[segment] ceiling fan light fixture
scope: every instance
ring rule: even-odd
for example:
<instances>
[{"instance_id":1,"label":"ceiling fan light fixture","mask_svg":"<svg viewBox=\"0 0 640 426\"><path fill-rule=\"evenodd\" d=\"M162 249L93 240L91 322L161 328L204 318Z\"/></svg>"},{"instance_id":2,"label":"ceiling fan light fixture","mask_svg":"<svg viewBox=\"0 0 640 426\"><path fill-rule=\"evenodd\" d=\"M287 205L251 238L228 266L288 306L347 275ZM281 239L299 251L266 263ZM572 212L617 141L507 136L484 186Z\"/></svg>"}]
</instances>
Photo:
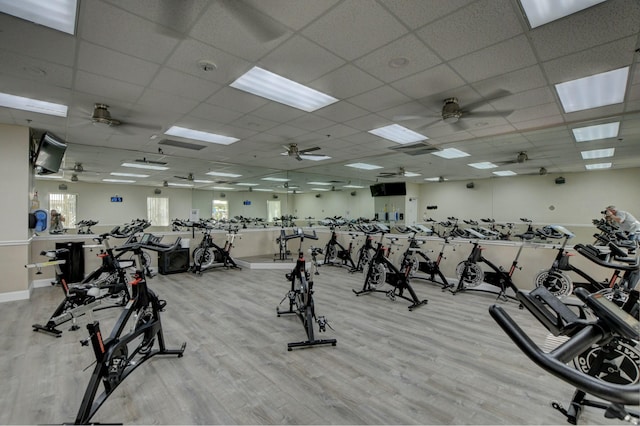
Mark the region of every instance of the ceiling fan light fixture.
<instances>
[{"instance_id":1,"label":"ceiling fan light fixture","mask_svg":"<svg viewBox=\"0 0 640 426\"><path fill-rule=\"evenodd\" d=\"M519 153L516 159L517 163L523 163L528 160L528 156L526 152L523 151Z\"/></svg>"},{"instance_id":2,"label":"ceiling fan light fixture","mask_svg":"<svg viewBox=\"0 0 640 426\"><path fill-rule=\"evenodd\" d=\"M546 168L545 167L541 167L539 170L539 175L546 175L548 172Z\"/></svg>"}]
</instances>

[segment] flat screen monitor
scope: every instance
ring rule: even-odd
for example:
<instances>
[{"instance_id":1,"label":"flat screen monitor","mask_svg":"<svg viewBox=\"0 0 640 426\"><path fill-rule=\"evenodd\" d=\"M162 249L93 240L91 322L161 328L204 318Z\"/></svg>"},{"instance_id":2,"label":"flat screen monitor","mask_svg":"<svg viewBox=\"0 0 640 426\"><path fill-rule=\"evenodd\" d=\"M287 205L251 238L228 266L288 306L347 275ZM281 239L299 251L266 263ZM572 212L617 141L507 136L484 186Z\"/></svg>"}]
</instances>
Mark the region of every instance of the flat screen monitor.
<instances>
[{"instance_id":1,"label":"flat screen monitor","mask_svg":"<svg viewBox=\"0 0 640 426\"><path fill-rule=\"evenodd\" d=\"M47 132L43 134L38 145L35 157L35 166L38 174L50 174L58 172L63 158L67 148L67 144L61 139L51 133Z\"/></svg>"},{"instance_id":2,"label":"flat screen monitor","mask_svg":"<svg viewBox=\"0 0 640 426\"><path fill-rule=\"evenodd\" d=\"M406 184L403 182L392 182L388 183L378 183L370 186L371 193L372 197L389 196L401 196L406 195Z\"/></svg>"},{"instance_id":3,"label":"flat screen monitor","mask_svg":"<svg viewBox=\"0 0 640 426\"><path fill-rule=\"evenodd\" d=\"M384 185L383 183L379 183L370 186L370 189L372 197L375 197L384 196Z\"/></svg>"}]
</instances>

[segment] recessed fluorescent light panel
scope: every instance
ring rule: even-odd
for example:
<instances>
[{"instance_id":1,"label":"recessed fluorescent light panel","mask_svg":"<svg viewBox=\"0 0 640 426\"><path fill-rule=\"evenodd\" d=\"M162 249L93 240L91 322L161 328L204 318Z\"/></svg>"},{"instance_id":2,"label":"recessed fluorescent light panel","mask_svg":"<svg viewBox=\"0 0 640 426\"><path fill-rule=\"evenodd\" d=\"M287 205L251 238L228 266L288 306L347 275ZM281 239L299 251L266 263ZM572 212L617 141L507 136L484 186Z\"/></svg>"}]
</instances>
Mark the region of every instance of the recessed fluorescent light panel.
<instances>
[{"instance_id":1,"label":"recessed fluorescent light panel","mask_svg":"<svg viewBox=\"0 0 640 426\"><path fill-rule=\"evenodd\" d=\"M226 177L230 177L235 178L243 176L241 174L237 174L224 172L219 172L211 171L206 173L205 174L213 176Z\"/></svg>"},{"instance_id":2,"label":"recessed fluorescent light panel","mask_svg":"<svg viewBox=\"0 0 640 426\"><path fill-rule=\"evenodd\" d=\"M241 186L248 186L250 187L257 186L260 184L254 183L236 183L236 185Z\"/></svg>"},{"instance_id":3,"label":"recessed fluorescent light panel","mask_svg":"<svg viewBox=\"0 0 640 426\"><path fill-rule=\"evenodd\" d=\"M193 187L193 185L192 184L182 183L173 183L169 182L168 185L168 186L177 187Z\"/></svg>"},{"instance_id":4,"label":"recessed fluorescent light panel","mask_svg":"<svg viewBox=\"0 0 640 426\"><path fill-rule=\"evenodd\" d=\"M491 172L494 174L498 176L513 176L518 174L514 172L509 170L505 170L503 171L499 171Z\"/></svg>"},{"instance_id":5,"label":"recessed fluorescent light panel","mask_svg":"<svg viewBox=\"0 0 640 426\"><path fill-rule=\"evenodd\" d=\"M300 157L304 160L317 161L321 161L331 159L332 157L324 155L312 155L314 156L308 155L300 154Z\"/></svg>"},{"instance_id":6,"label":"recessed fluorescent light panel","mask_svg":"<svg viewBox=\"0 0 640 426\"><path fill-rule=\"evenodd\" d=\"M325 182L319 182L313 181L315 182L307 182L308 185L314 185L327 186L331 186L332 184L333 183Z\"/></svg>"},{"instance_id":7,"label":"recessed fluorescent light panel","mask_svg":"<svg viewBox=\"0 0 640 426\"><path fill-rule=\"evenodd\" d=\"M478 163L474 163L468 164L468 166L479 169L487 169L499 167L497 165L490 162L480 162Z\"/></svg>"},{"instance_id":8,"label":"recessed fluorescent light panel","mask_svg":"<svg viewBox=\"0 0 640 426\"><path fill-rule=\"evenodd\" d=\"M145 174L125 173L116 172L112 172L109 174L113 176L127 177L146 178L150 176Z\"/></svg>"},{"instance_id":9,"label":"recessed fluorescent light panel","mask_svg":"<svg viewBox=\"0 0 640 426\"><path fill-rule=\"evenodd\" d=\"M105 178L107 179L102 179L103 182L118 183L134 183L137 181L133 180L115 179L111 179Z\"/></svg>"},{"instance_id":10,"label":"recessed fluorescent light panel","mask_svg":"<svg viewBox=\"0 0 640 426\"><path fill-rule=\"evenodd\" d=\"M314 187L309 189L312 189L310 190L317 191L328 191L331 189L325 188L318 188Z\"/></svg>"},{"instance_id":11,"label":"recessed fluorescent light panel","mask_svg":"<svg viewBox=\"0 0 640 426\"><path fill-rule=\"evenodd\" d=\"M421 176L421 174L412 172L404 172L404 177L414 177Z\"/></svg>"},{"instance_id":12,"label":"recessed fluorescent light panel","mask_svg":"<svg viewBox=\"0 0 640 426\"><path fill-rule=\"evenodd\" d=\"M604 124L572 129L576 142L585 142L594 140L598 140L616 137L618 136L620 122L617 122Z\"/></svg>"},{"instance_id":13,"label":"recessed fluorescent light panel","mask_svg":"<svg viewBox=\"0 0 640 426\"><path fill-rule=\"evenodd\" d=\"M312 112L338 101L338 99L305 86L258 67L254 67L232 83L230 86L235 88L241 90L308 112Z\"/></svg>"},{"instance_id":14,"label":"recessed fluorescent light panel","mask_svg":"<svg viewBox=\"0 0 640 426\"><path fill-rule=\"evenodd\" d=\"M124 167L135 168L152 170L161 171L169 170L169 168L164 166L160 166L147 164L133 163L122 163L121 166Z\"/></svg>"},{"instance_id":15,"label":"recessed fluorescent light panel","mask_svg":"<svg viewBox=\"0 0 640 426\"><path fill-rule=\"evenodd\" d=\"M447 159L461 158L462 157L470 156L470 154L454 148L448 148L441 151L435 152L431 154Z\"/></svg>"},{"instance_id":16,"label":"recessed fluorescent light panel","mask_svg":"<svg viewBox=\"0 0 640 426\"><path fill-rule=\"evenodd\" d=\"M375 129L369 131L369 133L373 134L400 144L406 144L420 141L428 139L428 137L397 124L395 124Z\"/></svg>"},{"instance_id":17,"label":"recessed fluorescent light panel","mask_svg":"<svg viewBox=\"0 0 640 426\"><path fill-rule=\"evenodd\" d=\"M606 0L520 0L522 6L532 29L537 27L588 8Z\"/></svg>"},{"instance_id":18,"label":"recessed fluorescent light panel","mask_svg":"<svg viewBox=\"0 0 640 426\"><path fill-rule=\"evenodd\" d=\"M0 106L10 108L17 109L61 117L67 117L68 107L65 105L52 103L44 101L23 97L2 93L0 93Z\"/></svg>"},{"instance_id":19,"label":"recessed fluorescent light panel","mask_svg":"<svg viewBox=\"0 0 640 426\"><path fill-rule=\"evenodd\" d=\"M593 108L622 103L624 99L629 69L627 67L554 85L562 104L565 113L569 113Z\"/></svg>"},{"instance_id":20,"label":"recessed fluorescent light panel","mask_svg":"<svg viewBox=\"0 0 640 426\"><path fill-rule=\"evenodd\" d=\"M215 134L197 130L185 128L177 126L173 126L164 133L167 135L175 136L184 138L189 139L196 140L224 145L229 145L235 142L239 141L239 139L231 137Z\"/></svg>"},{"instance_id":21,"label":"recessed fluorescent light panel","mask_svg":"<svg viewBox=\"0 0 640 426\"><path fill-rule=\"evenodd\" d=\"M234 188L229 187L217 186L213 186L212 189L221 190L233 190Z\"/></svg>"},{"instance_id":22,"label":"recessed fluorescent light panel","mask_svg":"<svg viewBox=\"0 0 640 426\"><path fill-rule=\"evenodd\" d=\"M361 189L365 188L363 187L365 186L355 185L348 184L350 185L344 185L343 188Z\"/></svg>"},{"instance_id":23,"label":"recessed fluorescent light panel","mask_svg":"<svg viewBox=\"0 0 640 426\"><path fill-rule=\"evenodd\" d=\"M353 163L351 164L347 164L344 166L365 170L372 170L384 168L381 166L373 165L365 163Z\"/></svg>"},{"instance_id":24,"label":"recessed fluorescent light panel","mask_svg":"<svg viewBox=\"0 0 640 426\"><path fill-rule=\"evenodd\" d=\"M273 192L273 189L258 188L254 188L256 189L253 189L253 191L268 192Z\"/></svg>"},{"instance_id":25,"label":"recessed fluorescent light panel","mask_svg":"<svg viewBox=\"0 0 640 426\"><path fill-rule=\"evenodd\" d=\"M613 163L598 163L594 164L589 164L585 165L585 168L588 170L595 170L602 169L611 168L612 164Z\"/></svg>"},{"instance_id":26,"label":"recessed fluorescent light panel","mask_svg":"<svg viewBox=\"0 0 640 426\"><path fill-rule=\"evenodd\" d=\"M210 180L206 180L194 179L193 182L196 183L209 184L214 182Z\"/></svg>"},{"instance_id":27,"label":"recessed fluorescent light panel","mask_svg":"<svg viewBox=\"0 0 640 426\"><path fill-rule=\"evenodd\" d=\"M615 151L615 148L610 148L606 149L599 149L595 150L583 151L581 152L582 158L586 160L600 158L604 158L613 156Z\"/></svg>"},{"instance_id":28,"label":"recessed fluorescent light panel","mask_svg":"<svg viewBox=\"0 0 640 426\"><path fill-rule=\"evenodd\" d=\"M260 178L263 180L278 182L286 182L290 181L290 179L284 178L271 177L267 177L265 178Z\"/></svg>"},{"instance_id":29,"label":"recessed fluorescent light panel","mask_svg":"<svg viewBox=\"0 0 640 426\"><path fill-rule=\"evenodd\" d=\"M423 179L426 181L435 182L439 182L441 179L440 177L432 177L428 178ZM443 179L444 180L449 180L447 179Z\"/></svg>"},{"instance_id":30,"label":"recessed fluorescent light panel","mask_svg":"<svg viewBox=\"0 0 640 426\"><path fill-rule=\"evenodd\" d=\"M60 31L73 35L75 34L77 7L78 0L58 0L54 1L48 0L0 0L0 12L15 16L22 19Z\"/></svg>"}]
</instances>

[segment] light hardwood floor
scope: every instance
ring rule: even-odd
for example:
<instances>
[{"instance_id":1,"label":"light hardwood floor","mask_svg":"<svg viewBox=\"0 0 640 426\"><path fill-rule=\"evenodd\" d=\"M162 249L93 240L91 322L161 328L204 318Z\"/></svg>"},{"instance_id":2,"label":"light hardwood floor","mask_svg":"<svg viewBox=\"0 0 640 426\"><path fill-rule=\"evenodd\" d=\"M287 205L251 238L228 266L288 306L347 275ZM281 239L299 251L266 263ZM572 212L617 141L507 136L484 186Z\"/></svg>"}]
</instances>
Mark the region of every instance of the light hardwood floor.
<instances>
[{"instance_id":1,"label":"light hardwood floor","mask_svg":"<svg viewBox=\"0 0 640 426\"><path fill-rule=\"evenodd\" d=\"M363 274L350 275L345 269L324 266L315 280L316 313L327 317L332 328L320 337L336 338L338 345L287 351L287 343L306 339L304 331L297 317L276 317L276 307L289 289L282 270L215 270L198 277L189 273L154 277L149 284L168 304L162 318L167 346L177 347L186 340L187 347L183 358L153 358L127 378L94 416L93 421L132 424L566 424L564 417L549 406L552 399L567 404L574 389L542 371L526 358L492 320L487 310L496 297L482 293L444 294L439 286L415 280L413 285L420 298L430 299L428 304L410 313L405 300L390 301L381 293L356 296L350 290L362 288ZM59 288L36 288L31 300L1 304L0 315L3 331L0 340L0 375L3 384L0 399L0 424L46 424L73 421L91 372L92 350L77 343L88 335L84 326L90 318L80 318L81 330L62 333L60 339L32 331L31 323L46 321L61 296ZM520 311L515 302L499 302L540 343L548 334L527 311ZM599 410L586 408L580 424L620 424L615 420L605 419ZM114 309L92 314L106 328L119 313Z\"/></svg>"}]
</instances>

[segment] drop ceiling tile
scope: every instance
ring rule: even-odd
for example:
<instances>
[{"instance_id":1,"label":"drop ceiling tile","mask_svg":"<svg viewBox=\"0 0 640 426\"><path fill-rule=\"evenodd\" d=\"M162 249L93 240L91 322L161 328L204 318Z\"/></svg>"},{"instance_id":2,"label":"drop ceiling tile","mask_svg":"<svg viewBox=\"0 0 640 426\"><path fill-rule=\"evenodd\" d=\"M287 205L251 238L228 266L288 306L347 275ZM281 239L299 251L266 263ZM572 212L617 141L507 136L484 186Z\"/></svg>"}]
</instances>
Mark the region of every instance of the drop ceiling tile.
<instances>
[{"instance_id":1,"label":"drop ceiling tile","mask_svg":"<svg viewBox=\"0 0 640 426\"><path fill-rule=\"evenodd\" d=\"M305 114L305 112L293 107L275 102L268 102L268 103L252 111L251 114L269 120L279 123L285 123L295 119Z\"/></svg>"},{"instance_id":2,"label":"drop ceiling tile","mask_svg":"<svg viewBox=\"0 0 640 426\"><path fill-rule=\"evenodd\" d=\"M0 74L10 75L24 79L28 79L60 87L71 88L73 68L50 62L44 61L40 59L22 55L6 50L0 50Z\"/></svg>"},{"instance_id":3,"label":"drop ceiling tile","mask_svg":"<svg viewBox=\"0 0 640 426\"><path fill-rule=\"evenodd\" d=\"M302 34L347 60L352 60L362 56L390 42L406 33L406 29L400 22L377 3L366 0L354 0L341 3L304 29Z\"/></svg>"},{"instance_id":4,"label":"drop ceiling tile","mask_svg":"<svg viewBox=\"0 0 640 426\"><path fill-rule=\"evenodd\" d=\"M310 131L315 131L321 129L328 128L336 124L334 121L316 115L310 114L306 114L298 117L288 122L289 125L305 130Z\"/></svg>"},{"instance_id":5,"label":"drop ceiling tile","mask_svg":"<svg viewBox=\"0 0 640 426\"><path fill-rule=\"evenodd\" d=\"M375 114L369 114L345 122L345 125L367 132L370 130L392 124L385 118ZM375 137L380 138L379 135Z\"/></svg>"},{"instance_id":6,"label":"drop ceiling tile","mask_svg":"<svg viewBox=\"0 0 640 426\"><path fill-rule=\"evenodd\" d=\"M400 20L413 29L418 28L452 13L458 9L477 0L459 0L437 1L413 0L384 0L384 5L392 11Z\"/></svg>"},{"instance_id":7,"label":"drop ceiling tile","mask_svg":"<svg viewBox=\"0 0 640 426\"><path fill-rule=\"evenodd\" d=\"M264 98L244 92L234 88L228 87L223 87L222 89L210 97L207 102L221 107L228 108L235 111L246 113L250 112L270 102Z\"/></svg>"},{"instance_id":8,"label":"drop ceiling tile","mask_svg":"<svg viewBox=\"0 0 640 426\"><path fill-rule=\"evenodd\" d=\"M519 109L505 118L512 124L529 121L534 119L546 117L555 117L557 123L562 122L562 113L560 107L554 102L525 108Z\"/></svg>"},{"instance_id":9,"label":"drop ceiling tile","mask_svg":"<svg viewBox=\"0 0 640 426\"><path fill-rule=\"evenodd\" d=\"M318 78L327 73L340 67L345 64L345 61L322 47L301 36L293 36L285 41L279 46L264 57L260 61L263 68L282 76L302 84L306 84Z\"/></svg>"},{"instance_id":10,"label":"drop ceiling tile","mask_svg":"<svg viewBox=\"0 0 640 426\"><path fill-rule=\"evenodd\" d=\"M405 95L390 86L385 85L353 97L349 99L350 102L365 109L374 112L385 110L395 106L395 105L402 104L409 102L411 99Z\"/></svg>"},{"instance_id":11,"label":"drop ceiling tile","mask_svg":"<svg viewBox=\"0 0 640 426\"><path fill-rule=\"evenodd\" d=\"M191 99L178 96L174 94L154 89L146 89L138 101L139 105L154 106L161 104L168 110L185 114L194 109L199 103L198 101Z\"/></svg>"},{"instance_id":12,"label":"drop ceiling tile","mask_svg":"<svg viewBox=\"0 0 640 426\"><path fill-rule=\"evenodd\" d=\"M343 100L383 85L381 81L363 72L352 65L348 64L319 78L310 83L309 86L315 89L339 99Z\"/></svg>"},{"instance_id":13,"label":"drop ceiling tile","mask_svg":"<svg viewBox=\"0 0 640 426\"><path fill-rule=\"evenodd\" d=\"M350 103L347 101L341 101L328 106L314 112L314 114L324 117L336 122L343 122L367 114L367 111Z\"/></svg>"},{"instance_id":14,"label":"drop ceiling tile","mask_svg":"<svg viewBox=\"0 0 640 426\"><path fill-rule=\"evenodd\" d=\"M78 56L78 68L95 74L134 84L145 86L149 83L160 67L156 64L133 57L86 42L81 42Z\"/></svg>"},{"instance_id":15,"label":"drop ceiling tile","mask_svg":"<svg viewBox=\"0 0 640 426\"><path fill-rule=\"evenodd\" d=\"M27 21L13 17L4 13L0 13L0 27L2 31L0 39L0 49L5 49L15 53L25 54L43 61L50 61L54 63L69 66L74 66L76 45L77 41L76 37L54 30L44 26L36 25Z\"/></svg>"},{"instance_id":16,"label":"drop ceiling tile","mask_svg":"<svg viewBox=\"0 0 640 426\"><path fill-rule=\"evenodd\" d=\"M461 75L467 82L471 83L497 76L503 74L536 64L536 59L525 36L518 36L503 42L456 59L450 62L451 67Z\"/></svg>"},{"instance_id":17,"label":"drop ceiling tile","mask_svg":"<svg viewBox=\"0 0 640 426\"><path fill-rule=\"evenodd\" d=\"M182 41L168 59L166 65L171 68L190 74L194 76L221 84L227 85L239 77L251 68L251 63L232 54L228 53L199 41L190 38ZM208 72L204 72L198 64L199 61L207 61L212 63L216 66L215 70Z\"/></svg>"},{"instance_id":18,"label":"drop ceiling tile","mask_svg":"<svg viewBox=\"0 0 640 426\"><path fill-rule=\"evenodd\" d=\"M487 47L511 38L523 33L523 27L518 18L512 0L480 0L449 15L417 31L418 37L422 40L444 59L449 60ZM473 25L468 24L473 21Z\"/></svg>"},{"instance_id":19,"label":"drop ceiling tile","mask_svg":"<svg viewBox=\"0 0 640 426\"><path fill-rule=\"evenodd\" d=\"M53 86L40 82L12 76L3 75L0 79L0 92L19 96L32 97L37 95L37 99L45 101L69 105L72 98L70 89L66 88ZM28 112L30 114L35 114L44 117L47 115Z\"/></svg>"},{"instance_id":20,"label":"drop ceiling tile","mask_svg":"<svg viewBox=\"0 0 640 426\"><path fill-rule=\"evenodd\" d=\"M549 61L543 63L543 67L548 77L550 83L554 84L568 81L620 68L629 64L629 59L632 55L637 41L637 37L629 37L618 41Z\"/></svg>"},{"instance_id":21,"label":"drop ceiling tile","mask_svg":"<svg viewBox=\"0 0 640 426\"><path fill-rule=\"evenodd\" d=\"M74 88L79 91L105 98L116 99L122 102L135 102L143 92L145 87L112 79L104 76L99 76L83 71L77 71L74 83Z\"/></svg>"},{"instance_id":22,"label":"drop ceiling tile","mask_svg":"<svg viewBox=\"0 0 640 426\"><path fill-rule=\"evenodd\" d=\"M179 96L196 100L200 102L204 101L221 88L219 84L184 73L167 68L163 68L158 73L150 85L150 87Z\"/></svg>"},{"instance_id":23,"label":"drop ceiling tile","mask_svg":"<svg viewBox=\"0 0 640 426\"><path fill-rule=\"evenodd\" d=\"M275 127L280 124L277 122L271 121L251 114L247 114L240 117L233 121L227 124L240 128L246 129L254 132L263 131L267 131Z\"/></svg>"},{"instance_id":24,"label":"drop ceiling tile","mask_svg":"<svg viewBox=\"0 0 640 426\"><path fill-rule=\"evenodd\" d=\"M229 123L243 116L244 113L239 112L207 103L201 103L189 113L194 117L213 121L219 123Z\"/></svg>"},{"instance_id":25,"label":"drop ceiling tile","mask_svg":"<svg viewBox=\"0 0 640 426\"><path fill-rule=\"evenodd\" d=\"M426 97L461 86L465 84L464 80L446 64L442 64L392 83L391 86L413 99L418 99Z\"/></svg>"},{"instance_id":26,"label":"drop ceiling tile","mask_svg":"<svg viewBox=\"0 0 640 426\"><path fill-rule=\"evenodd\" d=\"M582 50L589 49L625 37L633 35L637 38L638 26L640 19L640 3L633 0L621 0L617 1L607 1L564 18L550 23L530 31L529 35L531 42L541 61L547 61L554 58L560 58Z\"/></svg>"},{"instance_id":27,"label":"drop ceiling tile","mask_svg":"<svg viewBox=\"0 0 640 426\"><path fill-rule=\"evenodd\" d=\"M289 125L282 124L269 129L267 133L287 139L292 139L297 137L306 133L306 131Z\"/></svg>"},{"instance_id":28,"label":"drop ceiling tile","mask_svg":"<svg viewBox=\"0 0 640 426\"><path fill-rule=\"evenodd\" d=\"M155 24L149 21L104 2L84 2L83 9L82 25L79 25L79 37L92 43L132 56L156 63L163 63L176 46L178 42L176 38L165 36L156 31ZM113 31L117 27L119 31Z\"/></svg>"},{"instance_id":29,"label":"drop ceiling tile","mask_svg":"<svg viewBox=\"0 0 640 426\"><path fill-rule=\"evenodd\" d=\"M364 71L386 82L392 82L441 63L441 59L428 48L414 34L409 34L384 46L354 62L355 65ZM407 63L403 66L391 66L390 61L398 59L406 59Z\"/></svg>"},{"instance_id":30,"label":"drop ceiling tile","mask_svg":"<svg viewBox=\"0 0 640 426\"><path fill-rule=\"evenodd\" d=\"M201 16L203 12L210 2L210 0L189 0L188 3L176 4L177 6L166 9L159 6L163 3L172 7L171 2L158 2L154 0L137 1L123 0L104 0L106 2L156 23L160 23L176 30L182 30L189 27ZM172 15L171 19L167 19L167 15Z\"/></svg>"}]
</instances>

